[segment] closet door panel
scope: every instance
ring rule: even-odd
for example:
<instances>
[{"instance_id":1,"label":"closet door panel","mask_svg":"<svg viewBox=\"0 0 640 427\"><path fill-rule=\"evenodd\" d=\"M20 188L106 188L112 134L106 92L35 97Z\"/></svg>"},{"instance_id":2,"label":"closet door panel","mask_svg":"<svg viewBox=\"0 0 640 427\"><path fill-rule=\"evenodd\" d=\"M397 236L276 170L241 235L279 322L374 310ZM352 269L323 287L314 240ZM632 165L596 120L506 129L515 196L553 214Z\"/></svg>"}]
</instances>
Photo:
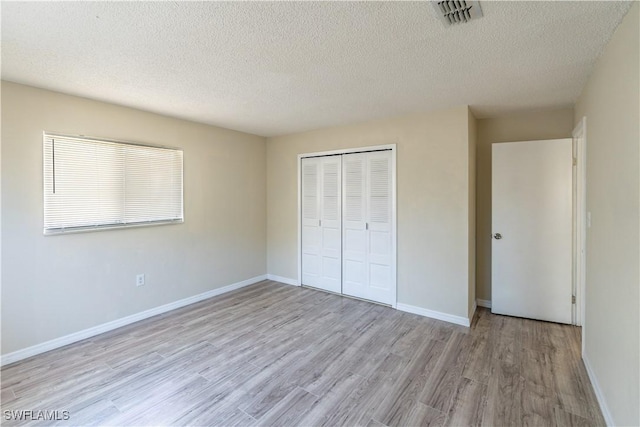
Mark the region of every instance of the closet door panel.
<instances>
[{"instance_id":1,"label":"closet door panel","mask_svg":"<svg viewBox=\"0 0 640 427\"><path fill-rule=\"evenodd\" d=\"M347 154L343 156L343 268L343 293L349 295L367 299L368 278L367 273L367 241L366 218L366 154L359 153L357 154Z\"/></svg>"},{"instance_id":2,"label":"closet door panel","mask_svg":"<svg viewBox=\"0 0 640 427\"><path fill-rule=\"evenodd\" d=\"M341 195L341 168L342 162L341 156L320 157L321 173L321 202L320 211L321 217L320 226L322 242L321 247L321 275L319 287L332 292L340 293L342 289L342 233L341 208L342 204Z\"/></svg>"},{"instance_id":3,"label":"closet door panel","mask_svg":"<svg viewBox=\"0 0 640 427\"><path fill-rule=\"evenodd\" d=\"M318 287L321 282L321 253L322 239L320 225L320 163L318 159L314 158L304 159L301 161L302 177L301 187L302 193L302 217L301 221L302 229L301 244L302 256L302 275L301 279L303 285Z\"/></svg>"},{"instance_id":4,"label":"closet door panel","mask_svg":"<svg viewBox=\"0 0 640 427\"><path fill-rule=\"evenodd\" d=\"M366 196L368 232L367 246L368 268L367 274L369 278L368 289L368 299L387 304L392 304L392 285L395 286L392 276L392 183L391 151L386 151L367 153Z\"/></svg>"}]
</instances>

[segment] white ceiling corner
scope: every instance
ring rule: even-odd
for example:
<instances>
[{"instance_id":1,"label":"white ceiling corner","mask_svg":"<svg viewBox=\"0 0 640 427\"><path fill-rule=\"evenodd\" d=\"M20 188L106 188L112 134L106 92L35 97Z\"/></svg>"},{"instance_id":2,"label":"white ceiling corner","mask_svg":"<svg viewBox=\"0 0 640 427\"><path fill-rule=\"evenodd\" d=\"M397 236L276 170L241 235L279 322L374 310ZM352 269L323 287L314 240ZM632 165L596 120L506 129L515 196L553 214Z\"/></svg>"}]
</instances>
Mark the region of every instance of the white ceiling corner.
<instances>
[{"instance_id":1,"label":"white ceiling corner","mask_svg":"<svg viewBox=\"0 0 640 427\"><path fill-rule=\"evenodd\" d=\"M482 118L522 111L569 106L576 101L595 62L632 2L610 1L580 2L547 2L481 1L484 17L447 28L434 16L432 6L424 2L2 2L2 79L266 136L272 136L343 124L467 104Z\"/></svg>"}]
</instances>

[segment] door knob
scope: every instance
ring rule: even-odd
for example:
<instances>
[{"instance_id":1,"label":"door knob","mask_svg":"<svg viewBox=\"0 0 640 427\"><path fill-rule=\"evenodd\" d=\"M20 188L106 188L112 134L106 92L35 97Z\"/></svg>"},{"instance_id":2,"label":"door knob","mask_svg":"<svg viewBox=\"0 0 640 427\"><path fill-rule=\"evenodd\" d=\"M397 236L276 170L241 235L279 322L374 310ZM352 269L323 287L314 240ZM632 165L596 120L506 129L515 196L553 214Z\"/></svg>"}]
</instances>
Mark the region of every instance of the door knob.
<instances>
[{"instance_id":1,"label":"door knob","mask_svg":"<svg viewBox=\"0 0 640 427\"><path fill-rule=\"evenodd\" d=\"M493 237L497 240L498 240L502 239L502 235L499 233L495 233L495 235Z\"/></svg>"}]
</instances>

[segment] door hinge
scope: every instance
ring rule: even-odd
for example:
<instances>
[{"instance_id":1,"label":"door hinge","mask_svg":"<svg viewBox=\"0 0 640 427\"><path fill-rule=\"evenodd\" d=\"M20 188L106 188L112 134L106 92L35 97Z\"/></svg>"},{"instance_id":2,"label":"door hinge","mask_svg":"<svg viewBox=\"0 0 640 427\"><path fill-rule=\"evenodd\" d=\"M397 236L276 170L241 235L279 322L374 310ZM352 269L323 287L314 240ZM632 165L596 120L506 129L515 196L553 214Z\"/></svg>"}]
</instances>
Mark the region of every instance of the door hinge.
<instances>
[{"instance_id":1,"label":"door hinge","mask_svg":"<svg viewBox=\"0 0 640 427\"><path fill-rule=\"evenodd\" d=\"M572 160L572 163L575 167L577 164L577 158L574 157Z\"/></svg>"},{"instance_id":2,"label":"door hinge","mask_svg":"<svg viewBox=\"0 0 640 427\"><path fill-rule=\"evenodd\" d=\"M572 304L575 304L576 302L576 296L574 295L573 294L571 300Z\"/></svg>"}]
</instances>

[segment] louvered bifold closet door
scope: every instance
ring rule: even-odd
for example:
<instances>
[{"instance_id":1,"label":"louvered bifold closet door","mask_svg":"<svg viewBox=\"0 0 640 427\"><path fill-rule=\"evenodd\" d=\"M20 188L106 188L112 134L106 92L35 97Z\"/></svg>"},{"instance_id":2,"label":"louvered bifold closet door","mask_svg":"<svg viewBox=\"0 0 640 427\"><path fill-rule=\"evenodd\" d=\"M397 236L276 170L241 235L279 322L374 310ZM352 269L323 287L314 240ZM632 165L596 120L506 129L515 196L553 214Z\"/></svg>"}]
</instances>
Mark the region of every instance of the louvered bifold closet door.
<instances>
[{"instance_id":1,"label":"louvered bifold closet door","mask_svg":"<svg viewBox=\"0 0 640 427\"><path fill-rule=\"evenodd\" d=\"M392 275L392 207L391 151L380 151L367 153L367 195L366 199L367 205L367 258L368 294L367 299L387 304L392 304L394 282Z\"/></svg>"},{"instance_id":2,"label":"louvered bifold closet door","mask_svg":"<svg viewBox=\"0 0 640 427\"><path fill-rule=\"evenodd\" d=\"M393 304L393 289L394 283L392 269L392 186L391 151L386 151L344 155L343 163L343 293L348 295L388 304Z\"/></svg>"},{"instance_id":3,"label":"louvered bifold closet door","mask_svg":"<svg viewBox=\"0 0 640 427\"><path fill-rule=\"evenodd\" d=\"M341 160L340 156L309 158L302 159L302 284L333 292L340 293L342 284L341 265L341 199L340 195L341 185Z\"/></svg>"},{"instance_id":4,"label":"louvered bifold closet door","mask_svg":"<svg viewBox=\"0 0 640 427\"><path fill-rule=\"evenodd\" d=\"M341 156L320 157L321 183L320 231L321 237L321 275L318 287L332 292L341 293L342 287L342 245L341 196Z\"/></svg>"},{"instance_id":5,"label":"louvered bifold closet door","mask_svg":"<svg viewBox=\"0 0 640 427\"><path fill-rule=\"evenodd\" d=\"M367 258L366 249L367 245L366 214L366 153L343 155L343 290L344 294L367 299L368 294L367 289L368 285L367 270Z\"/></svg>"},{"instance_id":6,"label":"louvered bifold closet door","mask_svg":"<svg viewBox=\"0 0 640 427\"><path fill-rule=\"evenodd\" d=\"M302 284L315 287L320 286L321 268L321 244L320 221L320 162L319 158L304 158L301 163L302 175L301 179L302 203L302 235L301 242Z\"/></svg>"}]
</instances>

